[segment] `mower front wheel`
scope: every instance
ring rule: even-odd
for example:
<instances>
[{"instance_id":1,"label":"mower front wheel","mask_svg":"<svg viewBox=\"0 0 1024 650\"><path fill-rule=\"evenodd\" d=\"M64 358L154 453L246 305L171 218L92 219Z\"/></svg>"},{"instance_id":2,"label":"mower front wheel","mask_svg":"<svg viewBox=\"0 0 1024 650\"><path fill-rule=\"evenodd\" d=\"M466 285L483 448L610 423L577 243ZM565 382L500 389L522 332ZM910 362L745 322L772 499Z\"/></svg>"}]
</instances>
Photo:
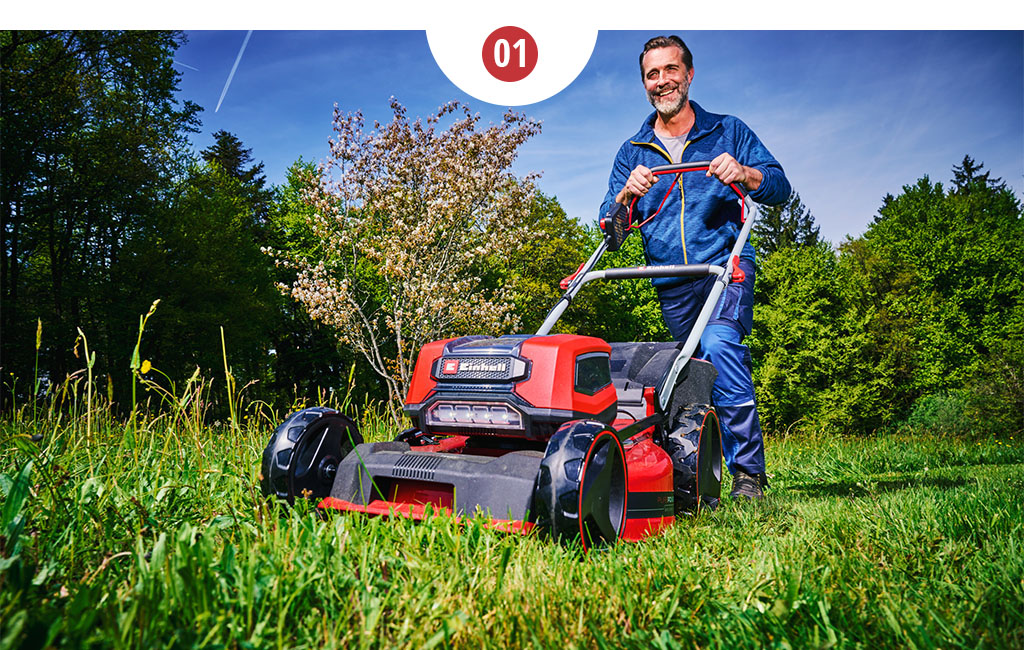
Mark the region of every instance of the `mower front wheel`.
<instances>
[{"instance_id":1,"label":"mower front wheel","mask_svg":"<svg viewBox=\"0 0 1024 650\"><path fill-rule=\"evenodd\" d=\"M329 496L339 463L357 445L364 442L357 426L351 419L332 409L324 407L315 407L301 410L291 415L276 429L263 453L260 480L262 493L268 497L275 497L293 505L296 496L317 500Z\"/></svg>"},{"instance_id":2,"label":"mower front wheel","mask_svg":"<svg viewBox=\"0 0 1024 650\"><path fill-rule=\"evenodd\" d=\"M624 450L617 436L604 424L594 421L574 421L562 425L549 441L538 475L533 501L536 524L565 543L578 538L585 550L614 543L621 534L625 522L627 491L627 475Z\"/></svg>"}]
</instances>

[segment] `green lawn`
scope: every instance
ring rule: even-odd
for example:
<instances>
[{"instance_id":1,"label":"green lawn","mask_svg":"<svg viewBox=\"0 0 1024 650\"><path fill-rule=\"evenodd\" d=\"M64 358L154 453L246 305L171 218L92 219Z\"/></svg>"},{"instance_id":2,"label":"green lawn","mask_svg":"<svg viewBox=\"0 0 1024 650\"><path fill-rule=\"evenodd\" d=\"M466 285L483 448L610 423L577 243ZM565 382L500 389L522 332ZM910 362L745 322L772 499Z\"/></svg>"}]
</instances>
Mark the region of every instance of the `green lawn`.
<instances>
[{"instance_id":1,"label":"green lawn","mask_svg":"<svg viewBox=\"0 0 1024 650\"><path fill-rule=\"evenodd\" d=\"M241 431L199 429L185 422L151 421L138 431L99 420L60 426L21 421L0 425L0 489L4 497L0 549L0 647L452 647L687 648L834 647L1024 647L1024 446L1017 440L882 436L864 439L830 437L769 439L767 452L773 489L761 504L724 504L717 512L680 520L666 535L587 555L540 538L511 536L441 518L425 523L346 516L321 517L304 506L288 512L263 504L256 481L259 455L270 428L251 423ZM27 483L17 480L31 459Z\"/></svg>"}]
</instances>

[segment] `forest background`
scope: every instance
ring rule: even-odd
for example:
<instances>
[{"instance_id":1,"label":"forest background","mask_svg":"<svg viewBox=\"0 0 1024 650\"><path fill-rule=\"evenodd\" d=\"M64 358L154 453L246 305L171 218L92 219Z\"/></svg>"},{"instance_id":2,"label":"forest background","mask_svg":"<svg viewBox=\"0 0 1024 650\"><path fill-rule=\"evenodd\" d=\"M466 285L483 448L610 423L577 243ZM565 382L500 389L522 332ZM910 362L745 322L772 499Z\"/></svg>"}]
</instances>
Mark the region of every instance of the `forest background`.
<instances>
[{"instance_id":1,"label":"forest background","mask_svg":"<svg viewBox=\"0 0 1024 650\"><path fill-rule=\"evenodd\" d=\"M196 154L187 136L201 129L200 106L175 100L178 77L171 65L181 34L148 32L4 32L0 38L2 74L2 259L0 263L0 358L3 412L57 397L59 388L89 372L114 409L126 415L148 399L158 409L160 394L178 394L199 376L209 381L201 411L210 423L235 416L228 397L243 388L247 398L283 410L331 391L394 405L403 392L409 356L429 337L535 330L560 293L557 282L576 268L601 237L593 224L578 223L528 178L514 179L507 171L519 145L541 128L523 115L508 114L502 124L483 127L462 107L447 105L421 123L394 103L394 120L371 131L350 116L337 115L333 156L342 175L376 160L387 173L367 172L348 189L325 181L312 162L297 159L282 185L268 186L256 153L226 130L215 133L215 144ZM766 210L754 233L759 256L754 329L749 338L762 421L769 435L801 430L862 435L892 427L959 433L1014 432L1024 429L1024 224L1015 193L967 153L951 162L948 183L924 177L895 196L879 197L879 211L863 235L840 242L821 241L809 207L795 193L783 207ZM638 282L593 286L561 320L562 331L586 333L614 341L667 339L650 285ZM448 248L407 237L409 263L402 265L386 235L408 218L439 213L425 189L447 187L441 162L428 170L408 167L426 151L438 161L493 171L466 201L447 201ZM451 312L462 302L475 307L447 320L422 312L427 252L474 253L433 286ZM358 309L312 301L302 282L322 262L319 280ZM642 264L638 238L634 237L606 265ZM483 148L451 145L501 140L504 156L487 158ZM362 344L345 314L367 317ZM368 247L352 248L354 231Z\"/></svg>"}]
</instances>

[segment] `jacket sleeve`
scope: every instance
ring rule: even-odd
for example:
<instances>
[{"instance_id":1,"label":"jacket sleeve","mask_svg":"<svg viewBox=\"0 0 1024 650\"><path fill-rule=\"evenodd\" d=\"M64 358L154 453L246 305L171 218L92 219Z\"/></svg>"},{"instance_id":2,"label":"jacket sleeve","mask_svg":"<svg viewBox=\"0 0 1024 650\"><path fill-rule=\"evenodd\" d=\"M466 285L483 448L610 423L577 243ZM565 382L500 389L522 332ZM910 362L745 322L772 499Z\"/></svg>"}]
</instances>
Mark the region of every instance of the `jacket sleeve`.
<instances>
[{"instance_id":1,"label":"jacket sleeve","mask_svg":"<svg viewBox=\"0 0 1024 650\"><path fill-rule=\"evenodd\" d=\"M789 182L781 165L768 150L750 128L740 120L736 118L735 125L734 141L736 145L736 159L742 164L759 170L763 176L763 180L757 190L750 193L750 197L758 203L769 205L777 205L786 201L789 197L792 190Z\"/></svg>"},{"instance_id":2,"label":"jacket sleeve","mask_svg":"<svg viewBox=\"0 0 1024 650\"><path fill-rule=\"evenodd\" d=\"M610 175L608 185L608 190L599 210L598 217L598 222L605 215L619 192L624 187L629 176L633 168L630 158L629 153L631 145L626 141L620 148L614 161Z\"/></svg>"}]
</instances>

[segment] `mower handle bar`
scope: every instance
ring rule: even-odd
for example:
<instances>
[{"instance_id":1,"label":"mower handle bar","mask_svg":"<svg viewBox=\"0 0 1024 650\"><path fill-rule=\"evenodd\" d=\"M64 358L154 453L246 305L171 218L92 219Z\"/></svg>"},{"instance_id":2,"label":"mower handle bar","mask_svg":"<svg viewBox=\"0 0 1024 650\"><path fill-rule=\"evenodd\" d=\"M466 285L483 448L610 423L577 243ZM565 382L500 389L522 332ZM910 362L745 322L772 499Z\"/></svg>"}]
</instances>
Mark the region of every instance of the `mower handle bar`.
<instances>
[{"instance_id":1,"label":"mower handle bar","mask_svg":"<svg viewBox=\"0 0 1024 650\"><path fill-rule=\"evenodd\" d=\"M692 277L715 276L715 281L690 333L668 371L656 388L660 410L667 413L673 391L682 376L683 370L695 351L705 328L720 297L730 282L741 252L748 240L753 223L757 215L757 207L740 183L733 183L729 185L739 197L747 213L725 267L714 265L674 265L613 269L598 271L593 270L607 249L608 243L604 238L590 257L569 280L566 292L550 312L538 331L538 335L548 334L566 308L585 283L591 280L666 277ZM709 169L710 160L657 166L650 169L653 174L660 175L697 171Z\"/></svg>"},{"instance_id":2,"label":"mower handle bar","mask_svg":"<svg viewBox=\"0 0 1024 650\"><path fill-rule=\"evenodd\" d=\"M594 279L635 279L677 277L705 277L713 274L717 275L724 271L724 267L713 265L703 264L701 265L674 265L648 266L608 269L601 271L593 271L587 274L587 280Z\"/></svg>"},{"instance_id":3,"label":"mower handle bar","mask_svg":"<svg viewBox=\"0 0 1024 650\"><path fill-rule=\"evenodd\" d=\"M648 279L652 277L707 277L711 275L719 276L726 271L725 267L714 264L665 264L661 266L626 266L619 268L609 268L599 271L591 271L572 278L573 283L572 287L577 292L593 279ZM575 295L569 296L567 291L566 305ZM547 332L538 332L538 334L547 334Z\"/></svg>"},{"instance_id":4,"label":"mower handle bar","mask_svg":"<svg viewBox=\"0 0 1024 650\"><path fill-rule=\"evenodd\" d=\"M703 170L708 170L710 166L710 161L696 161L694 162L669 164L656 166L649 169L654 175L664 175ZM729 186L739 194L741 199L746 197L748 193L745 187L739 183L734 183Z\"/></svg>"}]
</instances>

